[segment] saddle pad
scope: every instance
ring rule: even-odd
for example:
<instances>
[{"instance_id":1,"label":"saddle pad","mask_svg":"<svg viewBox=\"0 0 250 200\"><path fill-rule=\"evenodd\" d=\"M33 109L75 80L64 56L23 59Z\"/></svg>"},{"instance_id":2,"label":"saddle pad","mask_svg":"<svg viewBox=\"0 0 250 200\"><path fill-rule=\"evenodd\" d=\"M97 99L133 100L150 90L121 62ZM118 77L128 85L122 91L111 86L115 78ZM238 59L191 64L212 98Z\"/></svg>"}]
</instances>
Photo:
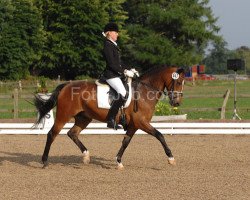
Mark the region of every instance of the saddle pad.
<instances>
[{"instance_id":1,"label":"saddle pad","mask_svg":"<svg viewBox=\"0 0 250 200\"><path fill-rule=\"evenodd\" d=\"M110 105L111 101L109 96L110 86L105 84L96 83L97 85L97 98L98 108L101 108L110 109ZM129 93L128 98L124 106L124 108L127 108L129 105L131 101L132 94L131 89L131 82L129 85Z\"/></svg>"}]
</instances>

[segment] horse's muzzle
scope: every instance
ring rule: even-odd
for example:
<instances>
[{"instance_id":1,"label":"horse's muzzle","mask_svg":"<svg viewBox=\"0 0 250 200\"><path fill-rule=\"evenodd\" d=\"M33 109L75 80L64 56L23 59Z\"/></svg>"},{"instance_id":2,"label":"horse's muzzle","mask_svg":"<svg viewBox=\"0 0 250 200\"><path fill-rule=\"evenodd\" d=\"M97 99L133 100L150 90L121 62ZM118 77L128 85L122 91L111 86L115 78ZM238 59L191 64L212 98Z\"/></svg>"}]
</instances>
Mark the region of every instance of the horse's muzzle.
<instances>
[{"instance_id":1,"label":"horse's muzzle","mask_svg":"<svg viewBox=\"0 0 250 200\"><path fill-rule=\"evenodd\" d=\"M176 107L180 106L180 103L174 103L173 106Z\"/></svg>"},{"instance_id":2,"label":"horse's muzzle","mask_svg":"<svg viewBox=\"0 0 250 200\"><path fill-rule=\"evenodd\" d=\"M183 93L181 92L176 91L172 91L168 93L169 97L169 101L170 105L176 107L180 106L181 100L183 96Z\"/></svg>"},{"instance_id":3,"label":"horse's muzzle","mask_svg":"<svg viewBox=\"0 0 250 200\"><path fill-rule=\"evenodd\" d=\"M169 102L171 106L176 107L180 106L180 102L174 101L175 100L170 100Z\"/></svg>"}]
</instances>

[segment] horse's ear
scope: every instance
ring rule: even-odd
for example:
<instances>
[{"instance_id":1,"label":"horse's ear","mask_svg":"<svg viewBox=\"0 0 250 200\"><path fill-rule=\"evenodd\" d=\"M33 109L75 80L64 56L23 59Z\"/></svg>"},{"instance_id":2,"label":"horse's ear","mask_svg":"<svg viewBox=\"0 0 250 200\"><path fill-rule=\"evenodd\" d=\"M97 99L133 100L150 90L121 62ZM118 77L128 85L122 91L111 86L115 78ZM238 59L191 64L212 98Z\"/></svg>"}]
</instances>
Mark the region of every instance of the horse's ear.
<instances>
[{"instance_id":1,"label":"horse's ear","mask_svg":"<svg viewBox=\"0 0 250 200\"><path fill-rule=\"evenodd\" d=\"M184 68L178 68L177 71L178 74L185 73L185 72Z\"/></svg>"}]
</instances>

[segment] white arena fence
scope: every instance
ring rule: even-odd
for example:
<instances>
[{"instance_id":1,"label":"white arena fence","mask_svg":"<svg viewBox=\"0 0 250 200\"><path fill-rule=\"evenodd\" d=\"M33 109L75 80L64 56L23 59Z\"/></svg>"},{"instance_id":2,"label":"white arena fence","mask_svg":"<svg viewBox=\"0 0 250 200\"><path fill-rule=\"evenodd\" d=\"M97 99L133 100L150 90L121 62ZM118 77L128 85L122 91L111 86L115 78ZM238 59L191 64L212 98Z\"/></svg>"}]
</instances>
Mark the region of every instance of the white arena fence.
<instances>
[{"instance_id":1,"label":"white arena fence","mask_svg":"<svg viewBox=\"0 0 250 200\"><path fill-rule=\"evenodd\" d=\"M151 123L154 127L158 129L161 133L166 134L250 134L250 123L240 123L238 120L237 122L221 123L212 123L210 122L206 123L192 122L182 122L164 123L166 122ZM3 134L47 134L51 126L47 126L38 128L32 128L33 123L0 123L0 135ZM125 134L125 130L113 130L106 127L106 123L90 123L87 128L80 133L87 134ZM73 125L73 123L67 123L64 127L60 133L65 135ZM135 134L145 134L145 132L138 130Z\"/></svg>"}]
</instances>

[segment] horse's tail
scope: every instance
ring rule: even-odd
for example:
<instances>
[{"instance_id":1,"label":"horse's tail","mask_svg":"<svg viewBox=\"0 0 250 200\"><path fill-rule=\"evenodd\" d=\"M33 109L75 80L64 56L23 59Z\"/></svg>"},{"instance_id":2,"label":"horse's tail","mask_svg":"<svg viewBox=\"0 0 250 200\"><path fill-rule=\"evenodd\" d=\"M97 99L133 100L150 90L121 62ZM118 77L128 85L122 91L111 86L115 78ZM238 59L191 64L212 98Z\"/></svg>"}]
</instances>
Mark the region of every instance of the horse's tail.
<instances>
[{"instance_id":1,"label":"horse's tail","mask_svg":"<svg viewBox=\"0 0 250 200\"><path fill-rule=\"evenodd\" d=\"M34 104L39 114L38 120L36 121L35 126L39 124L44 116L53 108L55 107L57 103L57 99L60 92L64 86L68 84L69 83L65 83L58 85L51 95L49 99L47 100L42 99L42 98L37 95L35 95Z\"/></svg>"}]
</instances>

